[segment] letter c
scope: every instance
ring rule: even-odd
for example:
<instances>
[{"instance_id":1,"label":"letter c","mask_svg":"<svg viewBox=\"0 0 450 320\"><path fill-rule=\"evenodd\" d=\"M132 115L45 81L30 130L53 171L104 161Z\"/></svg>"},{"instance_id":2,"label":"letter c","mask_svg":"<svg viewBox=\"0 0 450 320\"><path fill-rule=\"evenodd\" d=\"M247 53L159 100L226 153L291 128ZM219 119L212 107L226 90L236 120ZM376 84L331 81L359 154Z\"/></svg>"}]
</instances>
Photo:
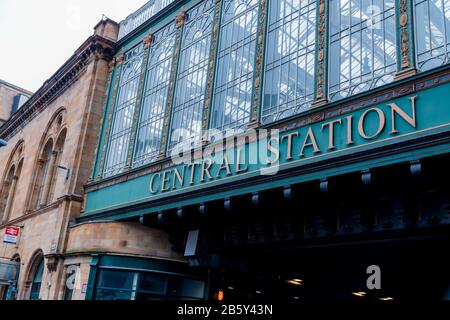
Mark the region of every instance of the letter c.
<instances>
[{"instance_id":1,"label":"letter c","mask_svg":"<svg viewBox=\"0 0 450 320\"><path fill-rule=\"evenodd\" d=\"M153 175L150 182L150 192L153 194L155 194L159 191L159 187L156 191L154 188L154 184L156 176L157 178L158 176L160 181L161 179L161 174L159 173L157 173Z\"/></svg>"}]
</instances>

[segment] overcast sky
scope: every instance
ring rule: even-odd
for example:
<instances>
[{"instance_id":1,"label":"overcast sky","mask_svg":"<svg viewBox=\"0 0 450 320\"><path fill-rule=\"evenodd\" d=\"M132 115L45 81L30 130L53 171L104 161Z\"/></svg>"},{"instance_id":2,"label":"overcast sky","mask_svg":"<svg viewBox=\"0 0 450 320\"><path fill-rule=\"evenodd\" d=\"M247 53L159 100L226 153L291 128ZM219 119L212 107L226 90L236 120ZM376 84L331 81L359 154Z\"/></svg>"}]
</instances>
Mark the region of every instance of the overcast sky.
<instances>
[{"instance_id":1,"label":"overcast sky","mask_svg":"<svg viewBox=\"0 0 450 320\"><path fill-rule=\"evenodd\" d=\"M146 3L149 0L12 0L0 0L0 79L4 80L34 92L63 64L82 43L86 38L92 35L95 24L101 19L103 14L114 20L119 22Z\"/></svg>"}]
</instances>

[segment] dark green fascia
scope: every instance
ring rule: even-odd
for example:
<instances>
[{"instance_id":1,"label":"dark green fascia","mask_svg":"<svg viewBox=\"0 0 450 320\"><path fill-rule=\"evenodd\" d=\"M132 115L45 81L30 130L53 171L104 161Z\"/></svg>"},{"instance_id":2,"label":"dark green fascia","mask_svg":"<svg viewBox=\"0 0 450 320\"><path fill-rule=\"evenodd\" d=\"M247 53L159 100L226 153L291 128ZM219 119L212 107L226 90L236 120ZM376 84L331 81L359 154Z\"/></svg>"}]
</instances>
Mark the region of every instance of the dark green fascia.
<instances>
[{"instance_id":1,"label":"dark green fascia","mask_svg":"<svg viewBox=\"0 0 450 320\"><path fill-rule=\"evenodd\" d=\"M356 154L350 154L344 157L330 159L320 163L316 162L304 167L290 167L279 173L276 179L265 176L252 177L227 184L219 188L207 189L156 201L150 205L146 201L131 203L125 208L121 205L116 208L113 207L81 216L76 220L80 222L101 220L105 221L118 221L171 209L175 206L180 207L198 204L260 191L321 179L325 177L330 177L404 162L417 160L437 155L449 153L450 147L450 131L443 131L436 130L429 136L422 136L412 140L406 140L396 143L395 148L389 145L384 146L371 151L363 150Z\"/></svg>"},{"instance_id":2,"label":"dark green fascia","mask_svg":"<svg viewBox=\"0 0 450 320\"><path fill-rule=\"evenodd\" d=\"M367 96L391 89L409 82L422 79L434 74L450 70L450 64L423 72L418 73L410 77L395 81L389 84L360 93L356 95L339 100L330 102L325 105L306 111L302 113L267 124L260 127L262 129L268 129L272 127L277 127L296 119L318 112L325 111L325 110L339 105L348 103L354 100L363 98ZM141 170L161 164L167 161L167 159L162 159L141 167L133 169L115 176L106 178L88 184L85 186L94 186L100 183L114 180L122 176L125 176ZM103 147L102 143L99 147Z\"/></svg>"}]
</instances>

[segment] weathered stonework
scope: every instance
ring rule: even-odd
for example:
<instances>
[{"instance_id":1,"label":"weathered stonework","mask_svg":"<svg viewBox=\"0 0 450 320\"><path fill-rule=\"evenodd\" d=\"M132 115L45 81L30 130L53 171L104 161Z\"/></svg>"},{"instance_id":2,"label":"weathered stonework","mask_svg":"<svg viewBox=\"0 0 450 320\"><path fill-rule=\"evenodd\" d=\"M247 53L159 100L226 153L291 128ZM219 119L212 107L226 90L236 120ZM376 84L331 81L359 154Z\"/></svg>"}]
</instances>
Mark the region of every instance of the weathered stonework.
<instances>
[{"instance_id":1,"label":"weathered stonework","mask_svg":"<svg viewBox=\"0 0 450 320\"><path fill-rule=\"evenodd\" d=\"M114 44L112 40L117 34L117 24L110 20L102 20L96 27L95 34L87 39L75 53L0 130L0 136L8 141L8 146L1 149L0 156L0 178L4 177L14 151L18 146L22 146L23 167L17 182L11 213L6 221L0 224L0 235L4 234L6 226L16 226L21 229L18 245L0 243L0 250L6 258L19 257L21 262L20 277L18 283L18 299L28 299L30 295L33 264L39 255L44 257L45 266L40 295L41 299L60 299L64 288L63 278L64 266L62 255L66 249L69 222L79 216L82 206L83 185L89 179L92 159L95 152L98 133L98 125L101 121L110 61L114 52ZM34 180L39 178L35 174L42 161L39 160L45 143L56 140L62 130L67 130L61 149L58 155L60 168L55 166L48 190L48 203L35 209L28 207L29 199L34 193ZM0 181L0 190L4 181ZM55 144L56 151L59 145Z\"/></svg>"}]
</instances>

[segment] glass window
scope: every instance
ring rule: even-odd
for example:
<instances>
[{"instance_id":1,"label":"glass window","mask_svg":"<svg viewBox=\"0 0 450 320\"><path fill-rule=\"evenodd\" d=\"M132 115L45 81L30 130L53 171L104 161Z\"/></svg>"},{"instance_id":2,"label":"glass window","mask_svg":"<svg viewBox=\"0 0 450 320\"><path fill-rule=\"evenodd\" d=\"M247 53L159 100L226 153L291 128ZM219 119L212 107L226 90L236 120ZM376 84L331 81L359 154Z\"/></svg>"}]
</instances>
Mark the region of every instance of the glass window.
<instances>
[{"instance_id":1,"label":"glass window","mask_svg":"<svg viewBox=\"0 0 450 320\"><path fill-rule=\"evenodd\" d=\"M263 95L262 118L262 123L269 123L305 111L309 106L314 97L315 51L316 19L316 0L274 0L270 2L265 59L265 75Z\"/></svg>"},{"instance_id":2,"label":"glass window","mask_svg":"<svg viewBox=\"0 0 450 320\"><path fill-rule=\"evenodd\" d=\"M133 296L133 287L135 276L135 272L130 272L107 270L100 270L98 278L96 288L95 299L100 300L131 300Z\"/></svg>"},{"instance_id":3,"label":"glass window","mask_svg":"<svg viewBox=\"0 0 450 320\"><path fill-rule=\"evenodd\" d=\"M206 87L211 41L213 21L213 0L207 0L187 12L187 19L183 34L180 63L178 70L177 81L173 109L169 147L169 152L177 145L192 144L200 138L202 117Z\"/></svg>"},{"instance_id":4,"label":"glass window","mask_svg":"<svg viewBox=\"0 0 450 320\"><path fill-rule=\"evenodd\" d=\"M39 297L40 293L41 285L43 276L44 268L44 259L41 259L38 265L37 265L35 273L33 278L31 287L30 300L38 300L41 298Z\"/></svg>"},{"instance_id":5,"label":"glass window","mask_svg":"<svg viewBox=\"0 0 450 320\"><path fill-rule=\"evenodd\" d=\"M200 299L204 298L205 289L205 285L204 281L182 278L169 278L168 294L172 296Z\"/></svg>"},{"instance_id":6,"label":"glass window","mask_svg":"<svg viewBox=\"0 0 450 320\"><path fill-rule=\"evenodd\" d=\"M169 88L170 77L176 40L176 26L172 23L154 35L154 39L150 49L146 77L146 82L144 91L144 95L140 118L139 122L133 166L137 167L154 161L158 155L160 150L163 124Z\"/></svg>"},{"instance_id":7,"label":"glass window","mask_svg":"<svg viewBox=\"0 0 450 320\"><path fill-rule=\"evenodd\" d=\"M331 100L338 100L382 85L391 82L396 71L396 30L394 0L330 0L330 36L329 59L329 95Z\"/></svg>"},{"instance_id":8,"label":"glass window","mask_svg":"<svg viewBox=\"0 0 450 320\"><path fill-rule=\"evenodd\" d=\"M212 127L220 130L237 129L245 128L250 119L252 100L252 92L254 71L259 10L259 0L224 0L223 3L220 32L213 103L211 119L212 123Z\"/></svg>"},{"instance_id":9,"label":"glass window","mask_svg":"<svg viewBox=\"0 0 450 320\"><path fill-rule=\"evenodd\" d=\"M98 274L95 294L94 298L98 300L161 300L186 298L191 299L203 299L205 291L205 282L200 280L191 279L146 272L130 272L114 270L100 270Z\"/></svg>"},{"instance_id":10,"label":"glass window","mask_svg":"<svg viewBox=\"0 0 450 320\"><path fill-rule=\"evenodd\" d=\"M115 107L113 121L110 134L108 151L104 174L105 177L120 173L125 166L127 161L127 156L130 137L139 84L143 58L143 46L142 44L126 53L121 75L117 96L117 102Z\"/></svg>"},{"instance_id":11,"label":"glass window","mask_svg":"<svg viewBox=\"0 0 450 320\"><path fill-rule=\"evenodd\" d=\"M450 2L443 0L414 0L415 10L415 25L416 45L417 63L420 70L427 70L449 62L450 42Z\"/></svg>"}]
</instances>

